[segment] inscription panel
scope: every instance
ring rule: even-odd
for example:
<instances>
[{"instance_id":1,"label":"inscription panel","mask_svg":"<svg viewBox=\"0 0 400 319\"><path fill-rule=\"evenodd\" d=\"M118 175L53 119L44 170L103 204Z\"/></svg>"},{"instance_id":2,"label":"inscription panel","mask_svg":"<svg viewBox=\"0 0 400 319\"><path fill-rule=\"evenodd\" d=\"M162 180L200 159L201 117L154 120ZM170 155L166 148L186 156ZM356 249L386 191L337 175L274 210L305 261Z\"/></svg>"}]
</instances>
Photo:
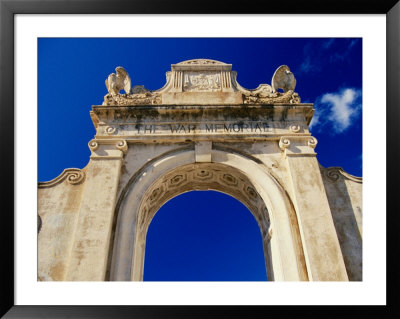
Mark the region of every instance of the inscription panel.
<instances>
[{"instance_id":1,"label":"inscription panel","mask_svg":"<svg viewBox=\"0 0 400 319\"><path fill-rule=\"evenodd\" d=\"M294 124L293 122L277 122L255 121L228 121L226 122L211 122L191 123L185 122L163 123L148 123L124 124L124 130L119 130L115 135L132 136L163 136L208 135L239 135L260 136L305 133L309 133L304 129L305 125ZM110 126L99 126L97 134L110 136ZM296 131L291 130L292 126L296 126Z\"/></svg>"}]
</instances>

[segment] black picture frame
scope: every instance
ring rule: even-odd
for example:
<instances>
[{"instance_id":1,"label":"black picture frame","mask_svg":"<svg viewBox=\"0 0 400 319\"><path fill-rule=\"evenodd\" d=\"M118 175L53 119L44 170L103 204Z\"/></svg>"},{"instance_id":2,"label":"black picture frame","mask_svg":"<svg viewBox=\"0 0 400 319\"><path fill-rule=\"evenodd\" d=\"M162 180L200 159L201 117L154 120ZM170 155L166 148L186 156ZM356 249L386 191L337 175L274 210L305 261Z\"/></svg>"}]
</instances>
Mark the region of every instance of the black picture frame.
<instances>
[{"instance_id":1,"label":"black picture frame","mask_svg":"<svg viewBox=\"0 0 400 319\"><path fill-rule=\"evenodd\" d=\"M395 228L398 224L396 199L399 156L398 141L400 130L399 120L400 94L400 67L399 63L400 51L400 3L396 0L326 0L322 1L288 0L281 2L265 1L260 2L248 1L241 5L205 0L200 3L177 0L168 1L156 0L68 0L32 1L20 0L0 0L0 146L1 180L3 184L1 212L2 227L1 236L2 250L1 275L1 303L0 314L6 318L187 318L203 318L212 314L222 318L237 315L241 317L264 315L312 315L320 311L336 316L354 317L360 315L360 311L379 317L399 317L397 294L399 279L395 272L395 262L398 255L398 236ZM387 23L386 35L387 51L387 95L386 140L382 135L382 144L386 143L386 172L387 182L386 204L387 232L387 305L374 307L323 306L311 307L291 306L287 307L269 306L101 306L29 306L15 305L14 300L14 193L15 158L14 153L14 26L15 14L122 14L287 14L385 14Z\"/></svg>"}]
</instances>

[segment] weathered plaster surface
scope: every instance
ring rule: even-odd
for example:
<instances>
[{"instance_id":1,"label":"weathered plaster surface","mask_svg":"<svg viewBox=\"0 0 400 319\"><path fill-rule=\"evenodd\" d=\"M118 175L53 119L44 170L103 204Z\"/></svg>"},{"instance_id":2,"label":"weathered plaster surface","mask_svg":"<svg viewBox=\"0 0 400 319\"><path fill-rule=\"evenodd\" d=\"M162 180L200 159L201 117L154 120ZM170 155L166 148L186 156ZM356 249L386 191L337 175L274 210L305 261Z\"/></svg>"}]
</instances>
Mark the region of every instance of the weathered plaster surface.
<instances>
[{"instance_id":1,"label":"weathered plaster surface","mask_svg":"<svg viewBox=\"0 0 400 319\"><path fill-rule=\"evenodd\" d=\"M346 266L349 280L354 281L362 281L362 180L359 178L346 173L339 167L325 168L321 167L322 176L335 226Z\"/></svg>"},{"instance_id":2,"label":"weathered plaster surface","mask_svg":"<svg viewBox=\"0 0 400 319\"><path fill-rule=\"evenodd\" d=\"M66 280L75 281L89 280L94 281L101 281L105 279L108 253L110 242L111 228L120 169L120 159L98 159L92 159L87 168L87 179L79 213L78 223L74 237L74 243L72 249Z\"/></svg>"},{"instance_id":3,"label":"weathered plaster surface","mask_svg":"<svg viewBox=\"0 0 400 319\"><path fill-rule=\"evenodd\" d=\"M49 182L39 183L38 194L38 213L40 219L38 235L38 280L43 281L56 281L65 280L66 272L69 260L72 243L73 234L77 225L78 216L83 193L85 174L85 170L70 169L64 171L59 177Z\"/></svg>"},{"instance_id":4,"label":"weathered plaster surface","mask_svg":"<svg viewBox=\"0 0 400 319\"><path fill-rule=\"evenodd\" d=\"M309 276L314 281L345 281L348 279L342 255L333 222L332 217L320 174L318 164L315 157L287 157L288 165L291 173L299 224L302 236Z\"/></svg>"}]
</instances>

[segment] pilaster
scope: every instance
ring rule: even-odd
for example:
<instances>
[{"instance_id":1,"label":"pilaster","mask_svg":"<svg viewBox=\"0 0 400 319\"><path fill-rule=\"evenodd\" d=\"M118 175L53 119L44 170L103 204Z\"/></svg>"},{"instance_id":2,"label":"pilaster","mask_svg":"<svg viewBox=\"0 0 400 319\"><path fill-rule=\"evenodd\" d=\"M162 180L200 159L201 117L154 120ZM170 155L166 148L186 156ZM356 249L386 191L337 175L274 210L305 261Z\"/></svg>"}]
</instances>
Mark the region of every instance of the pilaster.
<instances>
[{"instance_id":1,"label":"pilaster","mask_svg":"<svg viewBox=\"0 0 400 319\"><path fill-rule=\"evenodd\" d=\"M293 190L294 202L302 240L308 274L310 281L347 281L348 279L342 254L334 225L332 216L320 172L314 149L317 144L317 140L311 136L282 136L279 142L279 145L283 152L285 159Z\"/></svg>"},{"instance_id":2,"label":"pilaster","mask_svg":"<svg viewBox=\"0 0 400 319\"><path fill-rule=\"evenodd\" d=\"M74 236L74 242L72 247L66 279L68 281L104 281L105 278L114 211L123 155L127 150L127 143L123 140L100 140L94 139L89 142L89 147L92 152L87 169L85 187L80 208L77 227Z\"/></svg>"}]
</instances>

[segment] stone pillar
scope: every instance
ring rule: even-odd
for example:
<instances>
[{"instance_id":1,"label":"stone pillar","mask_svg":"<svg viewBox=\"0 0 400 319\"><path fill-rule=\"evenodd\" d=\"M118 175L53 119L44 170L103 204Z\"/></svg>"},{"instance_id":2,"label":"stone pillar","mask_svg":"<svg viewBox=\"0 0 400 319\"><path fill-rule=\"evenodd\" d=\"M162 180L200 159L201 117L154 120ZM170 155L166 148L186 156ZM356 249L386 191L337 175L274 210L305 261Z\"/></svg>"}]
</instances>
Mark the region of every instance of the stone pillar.
<instances>
[{"instance_id":1,"label":"stone pillar","mask_svg":"<svg viewBox=\"0 0 400 319\"><path fill-rule=\"evenodd\" d=\"M70 256L66 279L68 281L104 281L105 277L108 257L114 212L123 155L127 149L127 145L126 141L101 141L105 144L100 145L100 140L93 140L88 143L92 153L87 169L85 186L78 218L78 224L74 236L74 241Z\"/></svg>"},{"instance_id":2,"label":"stone pillar","mask_svg":"<svg viewBox=\"0 0 400 319\"><path fill-rule=\"evenodd\" d=\"M287 166L291 181L293 193L293 200L295 205L305 257L309 279L311 281L348 281L347 274L328 201L325 191L314 149L317 143L316 139L310 136L294 136L288 137L282 136L279 142L279 146L284 152Z\"/></svg>"}]
</instances>

